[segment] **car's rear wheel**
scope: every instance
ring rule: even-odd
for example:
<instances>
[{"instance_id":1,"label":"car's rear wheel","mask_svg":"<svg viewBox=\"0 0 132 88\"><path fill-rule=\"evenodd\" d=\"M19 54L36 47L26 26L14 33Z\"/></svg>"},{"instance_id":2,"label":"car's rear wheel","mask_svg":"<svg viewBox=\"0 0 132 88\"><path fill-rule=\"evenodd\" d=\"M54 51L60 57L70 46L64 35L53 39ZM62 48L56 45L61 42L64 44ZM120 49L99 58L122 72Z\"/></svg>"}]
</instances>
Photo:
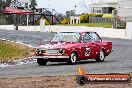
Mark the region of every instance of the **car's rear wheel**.
<instances>
[{"instance_id":1,"label":"car's rear wheel","mask_svg":"<svg viewBox=\"0 0 132 88\"><path fill-rule=\"evenodd\" d=\"M76 64L77 58L77 57L76 53L73 52L70 57L68 63L73 65Z\"/></svg>"},{"instance_id":2,"label":"car's rear wheel","mask_svg":"<svg viewBox=\"0 0 132 88\"><path fill-rule=\"evenodd\" d=\"M103 62L106 56L104 51L102 50L100 50L99 56L96 58L94 59L98 62Z\"/></svg>"},{"instance_id":3,"label":"car's rear wheel","mask_svg":"<svg viewBox=\"0 0 132 88\"><path fill-rule=\"evenodd\" d=\"M43 64L45 67L48 61L43 59L39 59L38 57L37 62L38 64L42 66Z\"/></svg>"}]
</instances>

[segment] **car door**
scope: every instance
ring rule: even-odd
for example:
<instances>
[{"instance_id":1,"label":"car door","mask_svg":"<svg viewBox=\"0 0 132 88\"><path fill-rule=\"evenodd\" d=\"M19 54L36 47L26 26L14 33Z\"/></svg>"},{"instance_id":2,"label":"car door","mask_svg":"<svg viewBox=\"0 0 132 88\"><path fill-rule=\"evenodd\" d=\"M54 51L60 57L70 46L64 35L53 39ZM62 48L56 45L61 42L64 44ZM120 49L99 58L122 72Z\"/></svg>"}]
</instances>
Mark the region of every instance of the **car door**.
<instances>
[{"instance_id":1,"label":"car door","mask_svg":"<svg viewBox=\"0 0 132 88\"><path fill-rule=\"evenodd\" d=\"M92 51L91 58L96 58L97 56L98 54L99 56L100 48L100 43L102 39L94 32L90 33L89 33L91 40L89 43L92 48Z\"/></svg>"},{"instance_id":2,"label":"car door","mask_svg":"<svg viewBox=\"0 0 132 88\"><path fill-rule=\"evenodd\" d=\"M90 44L91 39L89 33L86 33L85 36L82 37L82 41L83 45L81 49L81 55L84 61L85 60L91 58L93 50L93 46L95 45Z\"/></svg>"}]
</instances>

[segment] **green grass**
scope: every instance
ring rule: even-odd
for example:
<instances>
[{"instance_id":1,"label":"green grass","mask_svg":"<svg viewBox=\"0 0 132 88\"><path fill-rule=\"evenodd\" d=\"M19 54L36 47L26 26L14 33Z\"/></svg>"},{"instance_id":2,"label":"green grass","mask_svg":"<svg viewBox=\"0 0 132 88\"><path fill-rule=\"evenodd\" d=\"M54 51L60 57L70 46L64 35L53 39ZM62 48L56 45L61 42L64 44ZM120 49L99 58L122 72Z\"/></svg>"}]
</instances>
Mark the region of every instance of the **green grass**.
<instances>
[{"instance_id":1,"label":"green grass","mask_svg":"<svg viewBox=\"0 0 132 88\"><path fill-rule=\"evenodd\" d=\"M112 28L112 24L110 23L81 23L79 24L63 24L61 25L68 26L82 26L95 27L99 27L108 28Z\"/></svg>"},{"instance_id":2,"label":"green grass","mask_svg":"<svg viewBox=\"0 0 132 88\"><path fill-rule=\"evenodd\" d=\"M15 60L22 59L29 56L33 53L33 49L29 48L25 46L20 45L13 43L0 41L0 62L6 61L10 61Z\"/></svg>"}]
</instances>

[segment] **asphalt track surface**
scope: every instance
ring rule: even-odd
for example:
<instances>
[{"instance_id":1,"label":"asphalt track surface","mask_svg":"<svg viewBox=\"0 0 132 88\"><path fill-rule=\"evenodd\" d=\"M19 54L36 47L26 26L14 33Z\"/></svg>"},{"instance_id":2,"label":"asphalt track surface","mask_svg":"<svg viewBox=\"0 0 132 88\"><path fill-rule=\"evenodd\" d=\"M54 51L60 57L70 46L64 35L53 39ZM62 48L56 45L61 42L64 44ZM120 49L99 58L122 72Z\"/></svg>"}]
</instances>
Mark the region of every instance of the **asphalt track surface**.
<instances>
[{"instance_id":1,"label":"asphalt track surface","mask_svg":"<svg viewBox=\"0 0 132 88\"><path fill-rule=\"evenodd\" d=\"M65 75L76 75L78 67L83 67L86 71L88 73L100 73L98 74L105 73L119 73L132 72L132 40L121 39L103 38L103 40L112 41L113 43L113 47L114 51L107 57L106 56L105 62L97 62L94 60L90 60L78 62L77 63L76 65L68 65L65 63L50 63L49 61L47 66L40 66L36 63L31 63L24 65L15 66L0 68L0 78L25 77L31 77L46 76ZM53 37L53 33L46 33L36 32L18 31L0 30L0 38L7 39L20 42L34 46L36 46L47 43Z\"/></svg>"}]
</instances>

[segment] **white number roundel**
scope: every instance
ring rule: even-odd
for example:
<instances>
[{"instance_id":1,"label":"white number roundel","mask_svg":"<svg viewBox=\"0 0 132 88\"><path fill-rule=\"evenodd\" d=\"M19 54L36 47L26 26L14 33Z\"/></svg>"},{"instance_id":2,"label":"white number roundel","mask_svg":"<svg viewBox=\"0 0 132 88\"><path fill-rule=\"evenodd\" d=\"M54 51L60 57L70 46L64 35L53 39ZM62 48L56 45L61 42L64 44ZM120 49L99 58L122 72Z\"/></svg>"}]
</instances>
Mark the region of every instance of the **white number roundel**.
<instances>
[{"instance_id":1,"label":"white number roundel","mask_svg":"<svg viewBox=\"0 0 132 88\"><path fill-rule=\"evenodd\" d=\"M91 50L90 48L86 48L85 56L90 56Z\"/></svg>"}]
</instances>

